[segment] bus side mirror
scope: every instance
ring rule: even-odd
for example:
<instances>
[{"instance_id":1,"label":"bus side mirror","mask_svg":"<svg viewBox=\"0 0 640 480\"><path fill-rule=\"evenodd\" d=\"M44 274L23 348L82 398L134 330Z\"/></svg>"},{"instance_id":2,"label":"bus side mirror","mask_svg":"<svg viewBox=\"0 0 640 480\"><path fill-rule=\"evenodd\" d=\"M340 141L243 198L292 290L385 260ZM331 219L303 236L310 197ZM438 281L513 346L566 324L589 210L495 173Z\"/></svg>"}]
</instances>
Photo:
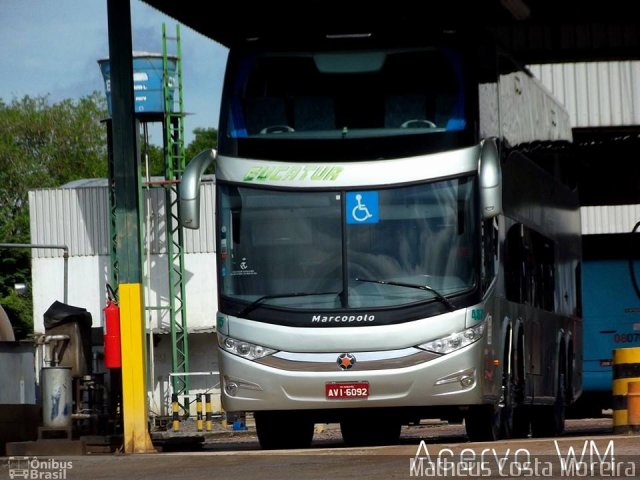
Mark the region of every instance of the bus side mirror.
<instances>
[{"instance_id":1,"label":"bus side mirror","mask_svg":"<svg viewBox=\"0 0 640 480\"><path fill-rule=\"evenodd\" d=\"M181 226L192 229L198 229L200 216L200 184L203 173L210 164L215 161L217 153L214 149L206 149L197 155L188 163L182 176L179 187L179 216Z\"/></svg>"},{"instance_id":2,"label":"bus side mirror","mask_svg":"<svg viewBox=\"0 0 640 480\"><path fill-rule=\"evenodd\" d=\"M488 219L492 218L502 213L502 185L500 157L496 143L495 138L489 138L482 141L479 163L479 173L480 195L481 205L483 218Z\"/></svg>"}]
</instances>

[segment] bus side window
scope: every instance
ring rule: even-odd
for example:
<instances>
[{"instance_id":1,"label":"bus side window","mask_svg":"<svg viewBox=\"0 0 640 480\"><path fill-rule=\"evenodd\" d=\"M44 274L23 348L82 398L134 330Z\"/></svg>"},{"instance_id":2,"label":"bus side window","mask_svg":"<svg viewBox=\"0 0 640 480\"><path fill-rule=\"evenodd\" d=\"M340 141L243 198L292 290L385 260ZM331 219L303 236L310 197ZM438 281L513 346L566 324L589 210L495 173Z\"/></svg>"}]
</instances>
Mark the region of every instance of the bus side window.
<instances>
[{"instance_id":1,"label":"bus side window","mask_svg":"<svg viewBox=\"0 0 640 480\"><path fill-rule=\"evenodd\" d=\"M575 285L576 297L575 314L582 319L583 315L582 306L583 308L582 299L582 282L581 263L578 263L575 269Z\"/></svg>"},{"instance_id":2,"label":"bus side window","mask_svg":"<svg viewBox=\"0 0 640 480\"><path fill-rule=\"evenodd\" d=\"M496 218L485 220L482 224L482 274L482 288L483 292L487 290L491 284L496 274L496 265L498 258L498 219Z\"/></svg>"},{"instance_id":3,"label":"bus side window","mask_svg":"<svg viewBox=\"0 0 640 480\"><path fill-rule=\"evenodd\" d=\"M525 303L549 311L554 311L555 307L555 247L552 241L538 233L520 224L516 224L509 229L506 239L505 252L505 292L508 300L519 303Z\"/></svg>"},{"instance_id":4,"label":"bus side window","mask_svg":"<svg viewBox=\"0 0 640 480\"><path fill-rule=\"evenodd\" d=\"M525 255L522 237L522 225L516 224L510 228L506 235L505 246L505 258L504 263L505 267L505 292L507 300L518 303L524 303L527 299L527 295L525 269Z\"/></svg>"}]
</instances>

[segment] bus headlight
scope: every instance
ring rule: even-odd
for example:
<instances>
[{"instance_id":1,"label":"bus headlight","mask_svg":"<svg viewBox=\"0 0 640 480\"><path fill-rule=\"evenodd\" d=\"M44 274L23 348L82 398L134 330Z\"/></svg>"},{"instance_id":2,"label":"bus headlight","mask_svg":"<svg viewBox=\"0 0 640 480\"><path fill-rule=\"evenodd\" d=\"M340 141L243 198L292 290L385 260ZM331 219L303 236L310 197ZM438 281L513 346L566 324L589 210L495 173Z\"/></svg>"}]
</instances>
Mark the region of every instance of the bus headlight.
<instances>
[{"instance_id":1,"label":"bus headlight","mask_svg":"<svg viewBox=\"0 0 640 480\"><path fill-rule=\"evenodd\" d=\"M244 341L238 340L237 339L220 334L218 334L218 341L220 348L230 353L240 356L249 360L254 360L276 353L276 350L270 348Z\"/></svg>"},{"instance_id":2,"label":"bus headlight","mask_svg":"<svg viewBox=\"0 0 640 480\"><path fill-rule=\"evenodd\" d=\"M484 322L459 332L419 345L418 348L432 352L442 354L447 354L474 343L482 337L484 330Z\"/></svg>"}]
</instances>

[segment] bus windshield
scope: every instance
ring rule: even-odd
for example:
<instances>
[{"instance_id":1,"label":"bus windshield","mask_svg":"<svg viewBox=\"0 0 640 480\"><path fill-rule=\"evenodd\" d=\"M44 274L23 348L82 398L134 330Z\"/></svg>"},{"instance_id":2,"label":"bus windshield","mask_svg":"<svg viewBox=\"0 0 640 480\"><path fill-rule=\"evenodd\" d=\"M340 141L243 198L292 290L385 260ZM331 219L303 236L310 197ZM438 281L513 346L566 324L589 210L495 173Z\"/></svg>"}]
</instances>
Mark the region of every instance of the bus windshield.
<instances>
[{"instance_id":1,"label":"bus windshield","mask_svg":"<svg viewBox=\"0 0 640 480\"><path fill-rule=\"evenodd\" d=\"M467 146L471 122L467 106L468 98L461 54L450 48L412 48L360 51L300 52L235 54L230 59L220 125L220 153L235 156L281 160L288 151L308 159L320 147L324 160L358 154L386 158L421 154L441 149ZM377 139L376 149L361 147L372 139ZM305 144L298 153L294 148L301 143Z\"/></svg>"},{"instance_id":2,"label":"bus windshield","mask_svg":"<svg viewBox=\"0 0 640 480\"><path fill-rule=\"evenodd\" d=\"M478 228L475 185L473 176L395 188L354 191L281 191L224 184L219 185L219 257L221 295L228 300L249 304L258 301L261 307L273 306L306 310L337 310L399 306L424 302L442 302L450 309L448 297L472 290L477 282L477 258Z\"/></svg>"}]
</instances>

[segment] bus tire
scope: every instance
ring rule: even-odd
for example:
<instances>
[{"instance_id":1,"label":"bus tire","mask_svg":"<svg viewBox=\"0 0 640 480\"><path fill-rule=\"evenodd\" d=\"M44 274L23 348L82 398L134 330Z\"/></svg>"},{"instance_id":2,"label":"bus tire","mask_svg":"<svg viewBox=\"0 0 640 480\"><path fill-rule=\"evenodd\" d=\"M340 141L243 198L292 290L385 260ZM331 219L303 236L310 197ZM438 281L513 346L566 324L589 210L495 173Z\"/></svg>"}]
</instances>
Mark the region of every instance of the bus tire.
<instances>
[{"instance_id":1,"label":"bus tire","mask_svg":"<svg viewBox=\"0 0 640 480\"><path fill-rule=\"evenodd\" d=\"M502 439L515 438L524 438L528 436L530 427L530 417L528 408L524 406L511 407L496 405L475 405L470 406L465 417L465 426L468 439L473 442L486 441L494 441Z\"/></svg>"},{"instance_id":2,"label":"bus tire","mask_svg":"<svg viewBox=\"0 0 640 480\"><path fill-rule=\"evenodd\" d=\"M469 408L465 417L465 427L468 439L473 442L500 440L501 430L501 421L500 406L496 405L472 405Z\"/></svg>"},{"instance_id":3,"label":"bus tire","mask_svg":"<svg viewBox=\"0 0 640 480\"><path fill-rule=\"evenodd\" d=\"M525 438L529 436L531 420L529 408L524 404L525 400L525 383L526 379L525 368L525 358L524 354L525 350L524 334L521 327L518 332L515 347L513 350L512 362L513 370L510 375L509 382L509 404L511 408L510 428L508 434L505 438Z\"/></svg>"},{"instance_id":4,"label":"bus tire","mask_svg":"<svg viewBox=\"0 0 640 480\"><path fill-rule=\"evenodd\" d=\"M519 406L516 411L514 417L513 427L512 434L511 438L527 438L529 435L531 427L531 420L530 411L528 407L524 406Z\"/></svg>"},{"instance_id":5,"label":"bus tire","mask_svg":"<svg viewBox=\"0 0 640 480\"><path fill-rule=\"evenodd\" d=\"M511 329L509 329L505 341L506 348L504 353L503 364L506 370L509 365L509 371L504 371L502 375L500 398L497 404L487 405L471 406L465 418L465 423L467 435L471 441L492 441L511 438L523 438L528 436L530 425L529 410L523 404L525 387L524 360L524 333L518 328L516 342L512 344Z\"/></svg>"},{"instance_id":6,"label":"bus tire","mask_svg":"<svg viewBox=\"0 0 640 480\"><path fill-rule=\"evenodd\" d=\"M560 435L564 430L566 411L566 395L565 376L563 372L558 375L558 383L556 391L556 397L553 405L546 405L533 407L533 417L531 425L532 429L532 435L535 437L551 437Z\"/></svg>"},{"instance_id":7,"label":"bus tire","mask_svg":"<svg viewBox=\"0 0 640 480\"><path fill-rule=\"evenodd\" d=\"M519 403L518 398L519 393L517 384L511 383L506 393L509 398L506 401L501 413L501 429L500 438L506 439L513 438L524 438L528 437L530 430L531 420L529 408Z\"/></svg>"},{"instance_id":8,"label":"bus tire","mask_svg":"<svg viewBox=\"0 0 640 480\"><path fill-rule=\"evenodd\" d=\"M314 431L314 424L312 420L304 415L291 412L277 412L259 411L254 413L257 435L261 448L269 450L282 449L307 448L311 445Z\"/></svg>"}]
</instances>

